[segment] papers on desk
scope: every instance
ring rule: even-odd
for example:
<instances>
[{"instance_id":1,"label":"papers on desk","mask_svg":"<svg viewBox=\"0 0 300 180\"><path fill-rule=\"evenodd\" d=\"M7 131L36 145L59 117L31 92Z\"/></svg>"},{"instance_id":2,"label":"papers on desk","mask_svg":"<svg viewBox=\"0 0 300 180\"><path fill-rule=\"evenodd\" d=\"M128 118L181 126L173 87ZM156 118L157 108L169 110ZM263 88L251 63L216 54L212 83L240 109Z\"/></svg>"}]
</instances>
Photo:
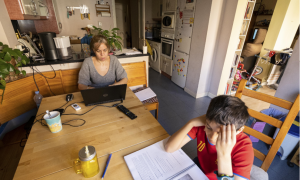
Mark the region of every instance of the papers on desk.
<instances>
[{"instance_id":1,"label":"papers on desk","mask_svg":"<svg viewBox=\"0 0 300 180\"><path fill-rule=\"evenodd\" d=\"M124 158L130 171L132 175L135 180L199 180L197 179L205 180L209 180L205 175L199 168L181 149L175 152L171 153L167 153L164 148L163 142L165 139L143 149L126 156Z\"/></svg>"},{"instance_id":2,"label":"papers on desk","mask_svg":"<svg viewBox=\"0 0 300 180\"><path fill-rule=\"evenodd\" d=\"M116 56L119 55L123 54L128 55L143 54L135 48L132 49L124 49L117 51L114 52Z\"/></svg>"},{"instance_id":3,"label":"papers on desk","mask_svg":"<svg viewBox=\"0 0 300 180\"><path fill-rule=\"evenodd\" d=\"M147 88L145 89L140 91L136 93L135 94L141 102L145 100L149 99L156 96L156 95L152 90L151 88Z\"/></svg>"}]
</instances>

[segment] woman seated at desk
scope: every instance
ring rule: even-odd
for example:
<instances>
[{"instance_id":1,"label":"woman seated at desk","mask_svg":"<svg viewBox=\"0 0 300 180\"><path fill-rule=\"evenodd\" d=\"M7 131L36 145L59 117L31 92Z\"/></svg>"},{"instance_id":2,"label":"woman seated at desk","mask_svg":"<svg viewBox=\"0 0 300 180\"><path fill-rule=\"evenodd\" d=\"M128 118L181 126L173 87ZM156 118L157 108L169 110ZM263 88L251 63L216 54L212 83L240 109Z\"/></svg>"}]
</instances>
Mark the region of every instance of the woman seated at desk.
<instances>
[{"instance_id":1,"label":"woman seated at desk","mask_svg":"<svg viewBox=\"0 0 300 180\"><path fill-rule=\"evenodd\" d=\"M112 85L127 84L128 79L127 78L127 74L122 66L116 56L108 55L109 51L110 51L110 47L107 40L104 36L100 35L96 35L91 39L90 49L95 52L95 56L92 56L85 59L79 72L78 87L79 90L91 89L99 87L103 87Z\"/></svg>"}]
</instances>

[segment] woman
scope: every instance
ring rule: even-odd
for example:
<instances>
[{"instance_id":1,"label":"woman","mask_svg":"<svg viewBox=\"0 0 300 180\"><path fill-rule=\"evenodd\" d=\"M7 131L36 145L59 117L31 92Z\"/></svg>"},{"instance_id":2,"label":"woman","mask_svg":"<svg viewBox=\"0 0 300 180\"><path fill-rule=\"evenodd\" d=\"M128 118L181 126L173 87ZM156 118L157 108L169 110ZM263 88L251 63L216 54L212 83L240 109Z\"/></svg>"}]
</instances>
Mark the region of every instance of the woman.
<instances>
[{"instance_id":1,"label":"woman","mask_svg":"<svg viewBox=\"0 0 300 180\"><path fill-rule=\"evenodd\" d=\"M78 88L80 90L91 89L99 87L111 86L112 85L127 84L128 79L127 78L127 74L122 66L116 56L108 55L110 48L106 38L101 35L97 35L92 38L90 45L90 49L94 51L96 55L85 59L83 63L79 73Z\"/></svg>"}]
</instances>

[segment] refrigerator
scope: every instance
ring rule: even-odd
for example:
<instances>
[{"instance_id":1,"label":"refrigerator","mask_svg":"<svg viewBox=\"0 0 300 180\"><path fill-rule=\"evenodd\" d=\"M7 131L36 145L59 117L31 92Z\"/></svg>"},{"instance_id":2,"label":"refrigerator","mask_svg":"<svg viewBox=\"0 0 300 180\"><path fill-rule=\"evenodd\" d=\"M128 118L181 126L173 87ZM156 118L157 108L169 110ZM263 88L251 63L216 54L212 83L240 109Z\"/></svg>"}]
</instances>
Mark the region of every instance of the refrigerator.
<instances>
[{"instance_id":1,"label":"refrigerator","mask_svg":"<svg viewBox=\"0 0 300 180\"><path fill-rule=\"evenodd\" d=\"M188 68L190 48L192 34L194 23L194 9L195 1L178 0L178 6L176 12L176 25L175 30L174 47L173 58L172 71L172 75L171 80L176 84L182 88L184 88L186 83Z\"/></svg>"}]
</instances>

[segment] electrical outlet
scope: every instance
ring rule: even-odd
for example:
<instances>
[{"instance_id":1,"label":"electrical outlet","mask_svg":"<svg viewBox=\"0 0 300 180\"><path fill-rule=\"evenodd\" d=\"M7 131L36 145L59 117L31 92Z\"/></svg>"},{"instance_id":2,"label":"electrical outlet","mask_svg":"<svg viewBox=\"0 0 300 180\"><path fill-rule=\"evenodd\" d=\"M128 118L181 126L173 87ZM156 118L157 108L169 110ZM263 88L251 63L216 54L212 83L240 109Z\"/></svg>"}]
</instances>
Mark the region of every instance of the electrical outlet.
<instances>
[{"instance_id":1,"label":"electrical outlet","mask_svg":"<svg viewBox=\"0 0 300 180\"><path fill-rule=\"evenodd\" d=\"M98 22L98 26L99 28L103 25L102 24L101 22Z\"/></svg>"}]
</instances>

